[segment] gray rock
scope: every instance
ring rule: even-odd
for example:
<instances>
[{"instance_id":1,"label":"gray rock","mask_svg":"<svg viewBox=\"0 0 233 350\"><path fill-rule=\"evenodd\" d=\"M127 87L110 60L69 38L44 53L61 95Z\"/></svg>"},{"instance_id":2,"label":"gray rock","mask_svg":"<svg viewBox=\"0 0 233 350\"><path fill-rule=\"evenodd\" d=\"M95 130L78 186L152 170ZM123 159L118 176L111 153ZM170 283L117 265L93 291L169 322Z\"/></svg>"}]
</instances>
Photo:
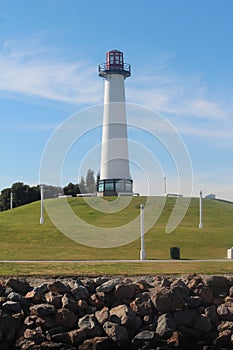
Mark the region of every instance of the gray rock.
<instances>
[{"instance_id":1,"label":"gray rock","mask_svg":"<svg viewBox=\"0 0 233 350\"><path fill-rule=\"evenodd\" d=\"M132 344L133 344L138 348L140 348L146 344L150 346L148 347L159 345L161 342L158 336L154 331L144 330L140 332L136 334L136 335L132 340Z\"/></svg>"},{"instance_id":2,"label":"gray rock","mask_svg":"<svg viewBox=\"0 0 233 350\"><path fill-rule=\"evenodd\" d=\"M128 343L128 334L126 328L112 322L108 322L108 321L104 323L103 328L103 329L108 336L121 346L123 346Z\"/></svg>"},{"instance_id":3,"label":"gray rock","mask_svg":"<svg viewBox=\"0 0 233 350\"><path fill-rule=\"evenodd\" d=\"M71 290L72 294L76 300L81 300L79 299L86 300L90 297L88 289L85 286L81 285L77 285L77 287Z\"/></svg>"},{"instance_id":4,"label":"gray rock","mask_svg":"<svg viewBox=\"0 0 233 350\"><path fill-rule=\"evenodd\" d=\"M62 298L62 308L65 308L69 309L75 313L79 310L78 309L76 301L74 297L69 294L64 294L64 296Z\"/></svg>"},{"instance_id":5,"label":"gray rock","mask_svg":"<svg viewBox=\"0 0 233 350\"><path fill-rule=\"evenodd\" d=\"M156 331L157 334L166 339L170 337L174 331L176 327L176 323L174 319L171 315L167 314L162 314L158 319Z\"/></svg>"},{"instance_id":6,"label":"gray rock","mask_svg":"<svg viewBox=\"0 0 233 350\"><path fill-rule=\"evenodd\" d=\"M58 280L52 283L48 284L48 290L56 293L64 295L65 293L69 293L71 289L70 286L65 285L65 284Z\"/></svg>"},{"instance_id":7,"label":"gray rock","mask_svg":"<svg viewBox=\"0 0 233 350\"><path fill-rule=\"evenodd\" d=\"M110 318L113 323L117 323L121 325L123 325L127 327L131 327L132 328L136 315L134 311L126 305L123 304L113 308L110 311Z\"/></svg>"},{"instance_id":8,"label":"gray rock","mask_svg":"<svg viewBox=\"0 0 233 350\"><path fill-rule=\"evenodd\" d=\"M99 293L99 292L108 293L112 291L115 287L118 284L122 283L121 280L117 279L113 279L109 280L103 283L96 288L96 292Z\"/></svg>"}]
</instances>

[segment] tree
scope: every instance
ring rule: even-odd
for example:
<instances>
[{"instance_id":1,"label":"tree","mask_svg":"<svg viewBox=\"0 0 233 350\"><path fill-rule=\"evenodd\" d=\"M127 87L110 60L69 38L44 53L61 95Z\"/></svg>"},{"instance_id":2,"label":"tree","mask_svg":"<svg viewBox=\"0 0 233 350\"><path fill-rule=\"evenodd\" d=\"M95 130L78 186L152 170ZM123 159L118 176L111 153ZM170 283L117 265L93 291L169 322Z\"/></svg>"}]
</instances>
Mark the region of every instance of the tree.
<instances>
[{"instance_id":1,"label":"tree","mask_svg":"<svg viewBox=\"0 0 233 350\"><path fill-rule=\"evenodd\" d=\"M79 183L80 193L86 193L86 184L84 179L82 175L80 182Z\"/></svg>"},{"instance_id":2,"label":"tree","mask_svg":"<svg viewBox=\"0 0 233 350\"><path fill-rule=\"evenodd\" d=\"M80 194L80 189L78 184L69 183L68 185L63 188L64 195L72 195L70 196L74 197L77 195L75 194Z\"/></svg>"},{"instance_id":3,"label":"tree","mask_svg":"<svg viewBox=\"0 0 233 350\"><path fill-rule=\"evenodd\" d=\"M96 185L94 177L94 170L88 169L86 177L86 191L89 193L95 193L96 191Z\"/></svg>"},{"instance_id":4,"label":"tree","mask_svg":"<svg viewBox=\"0 0 233 350\"><path fill-rule=\"evenodd\" d=\"M11 190L10 188L6 188L1 191L0 200L0 211L2 211L10 209L10 196Z\"/></svg>"}]
</instances>

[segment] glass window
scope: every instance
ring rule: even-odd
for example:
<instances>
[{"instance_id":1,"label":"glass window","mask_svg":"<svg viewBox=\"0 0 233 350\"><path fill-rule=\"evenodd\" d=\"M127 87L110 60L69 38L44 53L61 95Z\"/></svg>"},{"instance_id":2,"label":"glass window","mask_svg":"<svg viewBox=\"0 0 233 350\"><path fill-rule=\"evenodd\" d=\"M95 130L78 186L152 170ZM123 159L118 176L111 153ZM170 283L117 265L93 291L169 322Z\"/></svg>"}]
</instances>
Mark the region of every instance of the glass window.
<instances>
[{"instance_id":1,"label":"glass window","mask_svg":"<svg viewBox=\"0 0 233 350\"><path fill-rule=\"evenodd\" d=\"M132 182L130 180L126 180L126 192L132 192Z\"/></svg>"},{"instance_id":2,"label":"glass window","mask_svg":"<svg viewBox=\"0 0 233 350\"><path fill-rule=\"evenodd\" d=\"M98 186L98 190L99 192L103 192L104 190L104 185L103 181L99 181Z\"/></svg>"},{"instance_id":3,"label":"glass window","mask_svg":"<svg viewBox=\"0 0 233 350\"><path fill-rule=\"evenodd\" d=\"M113 191L114 189L114 181L105 181L105 191L109 190L107 191Z\"/></svg>"},{"instance_id":4,"label":"glass window","mask_svg":"<svg viewBox=\"0 0 233 350\"><path fill-rule=\"evenodd\" d=\"M124 187L124 180L120 180L116 182L116 191L119 192L123 192L125 190Z\"/></svg>"}]
</instances>

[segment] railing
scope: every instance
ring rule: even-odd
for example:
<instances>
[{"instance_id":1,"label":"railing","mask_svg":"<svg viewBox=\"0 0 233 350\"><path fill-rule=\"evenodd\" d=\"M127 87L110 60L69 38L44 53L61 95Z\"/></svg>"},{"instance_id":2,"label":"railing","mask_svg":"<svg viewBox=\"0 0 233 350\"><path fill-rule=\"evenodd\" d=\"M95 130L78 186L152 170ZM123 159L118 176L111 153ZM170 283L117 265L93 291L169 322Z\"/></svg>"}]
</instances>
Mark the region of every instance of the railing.
<instances>
[{"instance_id":1,"label":"railing","mask_svg":"<svg viewBox=\"0 0 233 350\"><path fill-rule=\"evenodd\" d=\"M130 76L131 74L131 68L130 64L125 63L123 64L117 64L103 63L98 66L99 74L100 76L104 76L106 74L113 72L122 74L126 76Z\"/></svg>"}]
</instances>

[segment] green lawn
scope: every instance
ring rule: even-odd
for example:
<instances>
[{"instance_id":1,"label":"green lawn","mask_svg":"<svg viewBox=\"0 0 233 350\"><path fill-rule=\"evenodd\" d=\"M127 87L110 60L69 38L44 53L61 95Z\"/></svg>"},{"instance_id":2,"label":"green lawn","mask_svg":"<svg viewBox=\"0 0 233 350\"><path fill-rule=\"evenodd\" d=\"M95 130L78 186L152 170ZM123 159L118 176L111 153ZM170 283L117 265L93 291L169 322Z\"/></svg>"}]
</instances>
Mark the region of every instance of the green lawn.
<instances>
[{"instance_id":1,"label":"green lawn","mask_svg":"<svg viewBox=\"0 0 233 350\"><path fill-rule=\"evenodd\" d=\"M82 245L66 237L54 226L45 213L45 221L44 225L39 225L40 209L40 202L36 202L0 213L0 260L16 259L23 260L64 260L121 259L139 259L140 239L126 245L115 248L93 248ZM233 204L212 200L203 199L203 209L204 227L201 231L198 227L199 219L199 199L192 199L188 210L181 224L171 233L165 233L166 224L172 211L175 202L175 198L167 198L165 206L159 219L145 236L145 247L147 259L169 259L170 255L169 248L173 246L180 246L181 259L222 259L226 257L227 249L233 246ZM22 273L29 273L33 271L38 274L56 272L60 274L78 270L83 274L100 273L146 273L170 272L175 269L166 264L152 263L122 264L105 265L79 264L79 268L73 264L60 265L44 264L28 266L24 264L16 267L15 274L19 268ZM126 208L118 212L108 214L100 212L88 206L82 198L72 198L68 200L72 209L82 220L99 227L105 227L122 226L139 215L139 205L146 202L146 197L133 197ZM181 268L175 263L177 273L185 273L185 266L192 273L197 268L198 272L204 270L200 263L195 265L180 263ZM232 265L230 260L215 267L221 274L223 270L229 273ZM13 273L12 264L0 264L0 274ZM161 199L154 197L154 206L158 204ZM214 269L214 263L209 263L204 265ZM66 199L53 199L53 203ZM108 202L114 198L107 198Z\"/></svg>"}]
</instances>

